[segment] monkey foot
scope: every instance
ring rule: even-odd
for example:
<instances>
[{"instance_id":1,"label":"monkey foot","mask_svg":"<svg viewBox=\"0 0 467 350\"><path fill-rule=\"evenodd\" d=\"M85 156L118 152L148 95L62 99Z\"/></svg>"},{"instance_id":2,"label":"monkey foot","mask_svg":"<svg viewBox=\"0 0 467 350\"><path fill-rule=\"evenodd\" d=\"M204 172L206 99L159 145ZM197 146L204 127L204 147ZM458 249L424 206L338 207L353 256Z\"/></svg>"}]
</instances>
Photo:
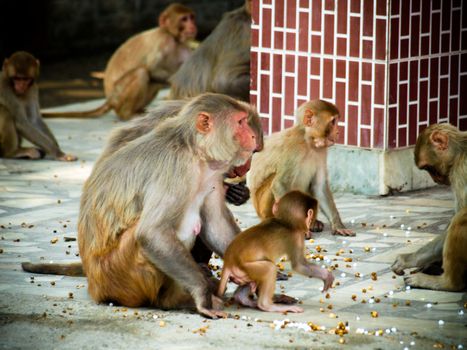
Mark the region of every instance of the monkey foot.
<instances>
[{"instance_id":1,"label":"monkey foot","mask_svg":"<svg viewBox=\"0 0 467 350\"><path fill-rule=\"evenodd\" d=\"M302 313L304 310L300 307L292 305L291 305L290 305L270 304L272 305L258 305L258 308L262 310L262 311L273 312L285 312Z\"/></svg>"},{"instance_id":2,"label":"monkey foot","mask_svg":"<svg viewBox=\"0 0 467 350\"><path fill-rule=\"evenodd\" d=\"M295 298L291 297L284 294L276 294L278 295L274 295L273 299L274 303L285 304L289 305L294 304L295 304L299 301Z\"/></svg>"},{"instance_id":3,"label":"monkey foot","mask_svg":"<svg viewBox=\"0 0 467 350\"><path fill-rule=\"evenodd\" d=\"M312 228L311 227L311 232L322 232L324 228L324 223L322 221L316 220L315 221Z\"/></svg>"}]
</instances>

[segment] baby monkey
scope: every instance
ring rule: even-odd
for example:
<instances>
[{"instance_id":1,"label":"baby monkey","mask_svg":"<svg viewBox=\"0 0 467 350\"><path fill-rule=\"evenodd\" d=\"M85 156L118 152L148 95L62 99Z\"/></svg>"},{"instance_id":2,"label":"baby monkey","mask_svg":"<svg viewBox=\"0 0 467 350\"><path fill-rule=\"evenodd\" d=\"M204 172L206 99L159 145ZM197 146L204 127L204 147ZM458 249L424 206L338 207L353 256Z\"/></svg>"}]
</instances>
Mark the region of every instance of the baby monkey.
<instances>
[{"instance_id":1,"label":"baby monkey","mask_svg":"<svg viewBox=\"0 0 467 350\"><path fill-rule=\"evenodd\" d=\"M303 309L295 305L289 305L298 302L294 298L283 295L278 296L274 295L277 271L275 263L281 256L286 256L290 259L293 270L309 277L317 277L324 281L324 291L330 288L334 279L331 272L308 262L305 257L305 248L304 237L313 225L317 215L318 201L309 195L299 191L292 191L285 194L272 208L274 217L266 219L259 224L248 229L237 235L226 250L224 257L224 266L218 292L219 297L223 296L229 279L239 285L234 294L234 300L240 304L271 312L303 312ZM258 296L257 300L250 299L250 295L256 292Z\"/></svg>"}]
</instances>

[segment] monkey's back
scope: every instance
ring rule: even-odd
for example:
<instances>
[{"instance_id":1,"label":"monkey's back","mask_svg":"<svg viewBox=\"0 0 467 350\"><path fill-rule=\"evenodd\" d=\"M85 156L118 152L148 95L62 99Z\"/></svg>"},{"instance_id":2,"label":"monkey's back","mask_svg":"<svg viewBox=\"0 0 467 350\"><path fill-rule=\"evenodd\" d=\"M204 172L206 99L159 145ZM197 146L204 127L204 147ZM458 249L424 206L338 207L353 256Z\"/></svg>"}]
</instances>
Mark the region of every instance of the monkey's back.
<instances>
[{"instance_id":1,"label":"monkey's back","mask_svg":"<svg viewBox=\"0 0 467 350\"><path fill-rule=\"evenodd\" d=\"M224 256L224 266L229 267L234 266L241 267L243 263L265 260L275 263L279 258L288 254L291 240L295 239L294 234L288 226L275 218L270 218L244 231L237 235L228 247Z\"/></svg>"},{"instance_id":2,"label":"monkey's back","mask_svg":"<svg viewBox=\"0 0 467 350\"><path fill-rule=\"evenodd\" d=\"M217 92L222 93L222 91L216 91L212 86L212 81L219 78L220 69L219 67L224 62L233 63L239 65L249 66L250 58L250 54L249 50L243 51L238 49L242 47L250 47L250 21L244 9L240 8L225 14L217 26L213 31L200 45L186 62L184 62L178 70L169 80L171 84L171 98L177 99L193 97L204 92ZM247 41L239 43L238 37ZM228 61L224 58L229 55ZM248 35L243 34L248 30Z\"/></svg>"},{"instance_id":3,"label":"monkey's back","mask_svg":"<svg viewBox=\"0 0 467 350\"><path fill-rule=\"evenodd\" d=\"M131 37L118 48L111 57L106 66L104 77L104 89L106 97L109 97L116 81L120 79L123 75L129 71L134 69L139 66L144 64L151 59L151 55L157 54L157 52L150 52L162 46L161 41L168 38L168 35L163 35L159 27L154 29L146 30Z\"/></svg>"},{"instance_id":4,"label":"monkey's back","mask_svg":"<svg viewBox=\"0 0 467 350\"><path fill-rule=\"evenodd\" d=\"M294 156L307 154L307 146L304 140L304 133L298 125L297 126L274 133L264 140L264 148L262 152L255 153L252 158L251 168L248 175L248 185L253 195L258 191L265 181L273 175L277 175L278 170L283 169L289 169L294 163L298 161ZM274 179L270 179L271 184ZM287 154L285 153L293 153L294 154Z\"/></svg>"}]
</instances>

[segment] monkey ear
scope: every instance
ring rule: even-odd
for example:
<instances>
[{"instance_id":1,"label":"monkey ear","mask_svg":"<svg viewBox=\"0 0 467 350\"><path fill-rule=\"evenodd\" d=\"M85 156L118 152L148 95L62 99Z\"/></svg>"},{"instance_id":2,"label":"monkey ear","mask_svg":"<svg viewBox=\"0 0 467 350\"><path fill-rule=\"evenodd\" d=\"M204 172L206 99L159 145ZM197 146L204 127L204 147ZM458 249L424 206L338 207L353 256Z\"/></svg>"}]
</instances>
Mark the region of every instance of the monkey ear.
<instances>
[{"instance_id":1,"label":"monkey ear","mask_svg":"<svg viewBox=\"0 0 467 350\"><path fill-rule=\"evenodd\" d=\"M313 111L310 109L306 109L308 110L305 110L303 118L303 124L308 127L312 127L314 124L315 120Z\"/></svg>"},{"instance_id":2,"label":"monkey ear","mask_svg":"<svg viewBox=\"0 0 467 350\"><path fill-rule=\"evenodd\" d=\"M430 136L430 140L433 145L437 150L444 151L448 148L448 144L449 138L447 134L440 131L434 131Z\"/></svg>"},{"instance_id":3,"label":"monkey ear","mask_svg":"<svg viewBox=\"0 0 467 350\"><path fill-rule=\"evenodd\" d=\"M168 15L164 12L159 16L158 21L158 26L162 28L166 28L167 27Z\"/></svg>"},{"instance_id":4,"label":"monkey ear","mask_svg":"<svg viewBox=\"0 0 467 350\"><path fill-rule=\"evenodd\" d=\"M275 201L272 208L272 214L275 216L277 216L278 210L278 201Z\"/></svg>"},{"instance_id":5,"label":"monkey ear","mask_svg":"<svg viewBox=\"0 0 467 350\"><path fill-rule=\"evenodd\" d=\"M306 226L310 229L313 222L314 217L314 213L313 209L309 208L307 212L306 222Z\"/></svg>"},{"instance_id":6,"label":"monkey ear","mask_svg":"<svg viewBox=\"0 0 467 350\"><path fill-rule=\"evenodd\" d=\"M196 127L197 131L203 134L207 134L208 133L212 130L213 126L213 122L211 117L208 113L202 112L198 114L196 123Z\"/></svg>"}]
</instances>

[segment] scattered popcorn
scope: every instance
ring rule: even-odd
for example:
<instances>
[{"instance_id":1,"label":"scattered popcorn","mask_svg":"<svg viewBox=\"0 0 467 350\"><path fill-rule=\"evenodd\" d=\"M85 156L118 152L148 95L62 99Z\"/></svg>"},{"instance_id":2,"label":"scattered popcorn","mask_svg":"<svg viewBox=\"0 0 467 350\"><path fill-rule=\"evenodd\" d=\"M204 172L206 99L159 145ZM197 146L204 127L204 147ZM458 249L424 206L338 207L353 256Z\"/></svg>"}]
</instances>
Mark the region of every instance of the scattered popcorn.
<instances>
[{"instance_id":1,"label":"scattered popcorn","mask_svg":"<svg viewBox=\"0 0 467 350\"><path fill-rule=\"evenodd\" d=\"M443 326L445 322L443 320L439 320L438 323L440 326Z\"/></svg>"},{"instance_id":2,"label":"scattered popcorn","mask_svg":"<svg viewBox=\"0 0 467 350\"><path fill-rule=\"evenodd\" d=\"M371 317L376 318L379 316L378 312L376 311L371 311Z\"/></svg>"}]
</instances>

